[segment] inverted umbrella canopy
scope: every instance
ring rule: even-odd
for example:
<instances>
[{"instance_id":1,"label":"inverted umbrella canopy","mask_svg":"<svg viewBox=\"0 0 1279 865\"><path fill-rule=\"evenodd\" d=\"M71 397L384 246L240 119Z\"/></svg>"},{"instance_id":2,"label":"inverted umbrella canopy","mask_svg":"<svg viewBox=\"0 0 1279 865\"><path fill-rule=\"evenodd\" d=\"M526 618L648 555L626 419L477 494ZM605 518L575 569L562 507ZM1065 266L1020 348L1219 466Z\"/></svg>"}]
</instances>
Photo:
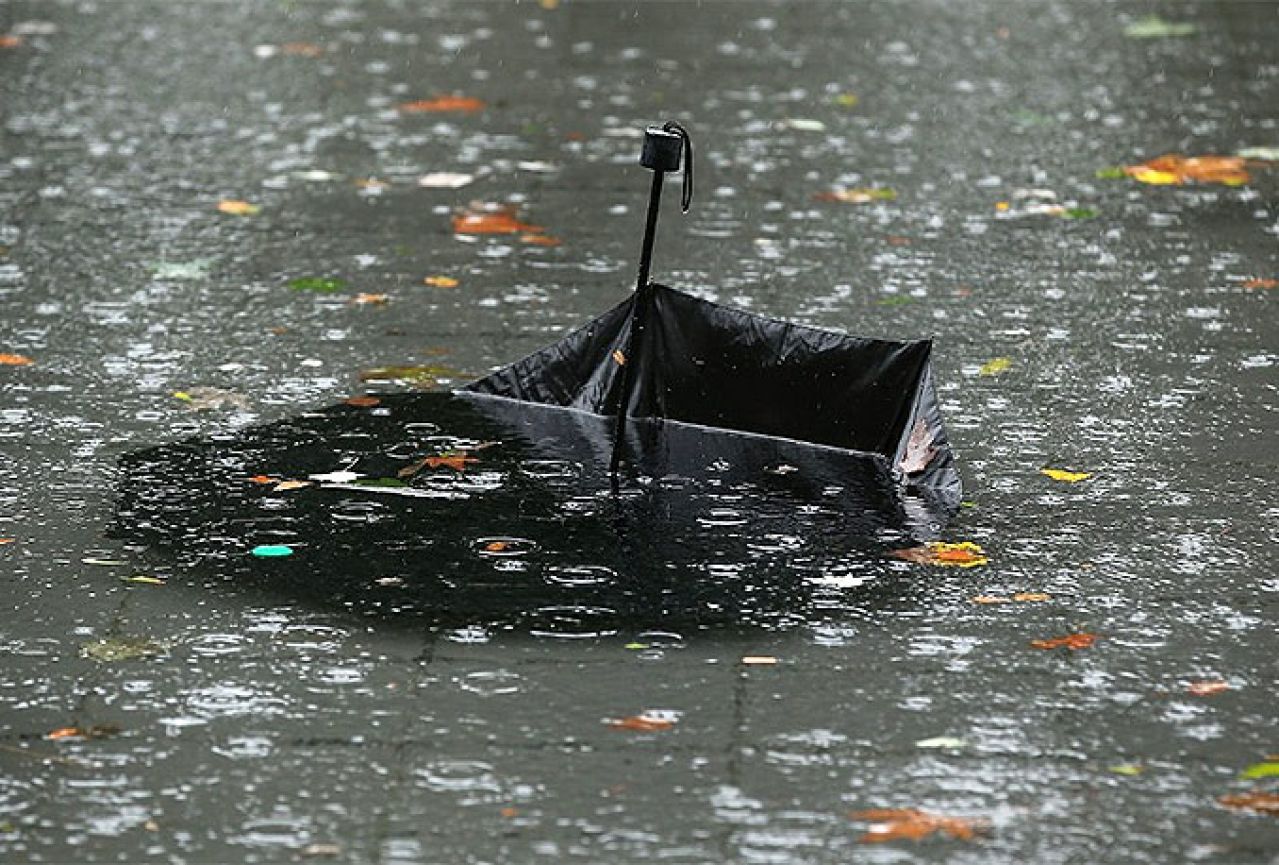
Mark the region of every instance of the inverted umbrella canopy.
<instances>
[{"instance_id":1,"label":"inverted umbrella canopy","mask_svg":"<svg viewBox=\"0 0 1279 865\"><path fill-rule=\"evenodd\" d=\"M691 144L683 128L669 123L663 128L649 128L642 163L655 171L637 288L631 297L564 338L465 387L463 396L494 397L618 418L612 465L616 472L627 449L627 419L647 419L671 428L687 426L862 454L899 486L922 494L946 512L958 506L962 487L942 421L930 369L931 340L897 341L862 338L774 319L706 301L648 280L663 173L678 165L681 143L684 149L684 210L691 199Z\"/></svg>"}]
</instances>

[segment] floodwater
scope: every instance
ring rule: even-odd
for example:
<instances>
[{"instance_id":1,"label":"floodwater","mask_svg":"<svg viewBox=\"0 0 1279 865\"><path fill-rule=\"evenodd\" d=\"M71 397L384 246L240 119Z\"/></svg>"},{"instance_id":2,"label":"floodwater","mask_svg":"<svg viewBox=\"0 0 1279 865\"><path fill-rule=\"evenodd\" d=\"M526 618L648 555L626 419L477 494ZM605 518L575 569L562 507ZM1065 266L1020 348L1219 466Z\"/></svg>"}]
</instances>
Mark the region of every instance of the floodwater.
<instances>
[{"instance_id":1,"label":"floodwater","mask_svg":"<svg viewBox=\"0 0 1279 865\"><path fill-rule=\"evenodd\" d=\"M95 2L0 2L0 354L30 359L0 364L0 657L0 858L6 861L697 862L1243 863L1279 858L1274 779L1249 769L1276 752L1275 392L1279 166L1251 161L1246 182L1152 185L1110 170L1170 152L1193 156L1279 146L1279 6L1267 3L769 3ZM446 390L529 352L624 298L633 277L648 177L635 163L641 127L671 117L688 125L697 146L697 199L686 218L668 201L653 272L663 283L756 312L879 338L935 337L934 370L967 501L944 529L897 525L876 496L840 536L834 514L763 489L673 489L668 551L654 531L626 534L566 458L507 447L510 497L423 526L390 490L283 490L135 467L145 454L214 453L227 473L343 472L344 463L313 467L278 431L379 416L341 401L364 392L447 414L448 399L405 390ZM921 809L976 829L875 842L866 809ZM934 537L984 547L986 566L942 569L892 558L889 547ZM455 236L450 217L471 202L517 205L523 235ZM425 536L447 551L443 587L419 583ZM405 110L404 104L448 95L482 100L477 111ZM485 484L485 474L443 467L438 485ZM1096 634L1086 648L1036 649L1031 641ZM239 518L300 535L253 537ZM1042 475L1044 467L1091 473L1073 484ZM844 202L818 198L835 189L874 190ZM245 202L257 212L220 213L218 202ZM352 444L315 436L331 457ZM255 557L248 543L294 554Z\"/></svg>"}]
</instances>

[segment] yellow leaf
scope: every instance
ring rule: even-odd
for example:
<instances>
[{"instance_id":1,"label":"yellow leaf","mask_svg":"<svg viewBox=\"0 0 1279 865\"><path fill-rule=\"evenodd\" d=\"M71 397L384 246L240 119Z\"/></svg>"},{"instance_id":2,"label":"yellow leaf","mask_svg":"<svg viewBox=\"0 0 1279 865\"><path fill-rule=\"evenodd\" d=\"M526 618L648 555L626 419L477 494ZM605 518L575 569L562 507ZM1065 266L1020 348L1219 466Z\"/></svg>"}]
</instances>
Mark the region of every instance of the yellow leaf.
<instances>
[{"instance_id":1,"label":"yellow leaf","mask_svg":"<svg viewBox=\"0 0 1279 865\"><path fill-rule=\"evenodd\" d=\"M246 201L225 199L218 202L217 209L221 212L227 214L245 216L254 215L260 212L260 207Z\"/></svg>"},{"instance_id":2,"label":"yellow leaf","mask_svg":"<svg viewBox=\"0 0 1279 865\"><path fill-rule=\"evenodd\" d=\"M1076 483L1088 479L1092 474L1088 472L1078 472L1061 469L1047 468L1042 468L1040 473L1054 480L1069 483Z\"/></svg>"},{"instance_id":3,"label":"yellow leaf","mask_svg":"<svg viewBox=\"0 0 1279 865\"><path fill-rule=\"evenodd\" d=\"M1152 185L1176 185L1182 182L1178 175L1169 172L1152 169L1138 167L1131 171L1131 175L1136 181Z\"/></svg>"},{"instance_id":4,"label":"yellow leaf","mask_svg":"<svg viewBox=\"0 0 1279 865\"><path fill-rule=\"evenodd\" d=\"M440 288L454 288L459 285L459 281L453 277L438 275L424 277L423 284Z\"/></svg>"},{"instance_id":5,"label":"yellow leaf","mask_svg":"<svg viewBox=\"0 0 1279 865\"><path fill-rule=\"evenodd\" d=\"M625 365L626 361L625 354L620 349L612 351L612 359L620 366Z\"/></svg>"},{"instance_id":6,"label":"yellow leaf","mask_svg":"<svg viewBox=\"0 0 1279 865\"><path fill-rule=\"evenodd\" d=\"M163 579L145 575L136 575L128 578L123 578L124 582L163 586L167 582Z\"/></svg>"},{"instance_id":7,"label":"yellow leaf","mask_svg":"<svg viewBox=\"0 0 1279 865\"><path fill-rule=\"evenodd\" d=\"M173 398L186 402L190 402L194 399L192 395L184 391L177 391L172 393Z\"/></svg>"},{"instance_id":8,"label":"yellow leaf","mask_svg":"<svg viewBox=\"0 0 1279 865\"><path fill-rule=\"evenodd\" d=\"M845 92L837 95L834 99L835 104L847 108L851 108L857 106L860 100L856 94L849 92Z\"/></svg>"},{"instance_id":9,"label":"yellow leaf","mask_svg":"<svg viewBox=\"0 0 1279 865\"><path fill-rule=\"evenodd\" d=\"M992 376L1000 374L1008 370L1012 365L1011 359L1004 357L999 357L991 360L982 365L978 370L978 374L982 376Z\"/></svg>"},{"instance_id":10,"label":"yellow leaf","mask_svg":"<svg viewBox=\"0 0 1279 865\"><path fill-rule=\"evenodd\" d=\"M1014 594L1012 600L1016 602L1042 602L1052 600L1049 594L1037 592L1022 592Z\"/></svg>"},{"instance_id":11,"label":"yellow leaf","mask_svg":"<svg viewBox=\"0 0 1279 865\"><path fill-rule=\"evenodd\" d=\"M1127 776L1135 776L1139 775L1144 771L1144 767L1134 764L1120 764L1109 767L1109 771L1116 774Z\"/></svg>"}]
</instances>

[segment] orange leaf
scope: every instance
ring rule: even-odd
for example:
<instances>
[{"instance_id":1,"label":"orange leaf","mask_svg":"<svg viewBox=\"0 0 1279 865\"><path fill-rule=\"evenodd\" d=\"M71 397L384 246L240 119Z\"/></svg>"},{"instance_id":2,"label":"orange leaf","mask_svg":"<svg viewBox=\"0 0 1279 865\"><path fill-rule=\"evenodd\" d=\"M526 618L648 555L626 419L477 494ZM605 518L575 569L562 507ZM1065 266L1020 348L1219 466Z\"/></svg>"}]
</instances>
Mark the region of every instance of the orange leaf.
<instances>
[{"instance_id":1,"label":"orange leaf","mask_svg":"<svg viewBox=\"0 0 1279 865\"><path fill-rule=\"evenodd\" d=\"M637 715L608 721L609 729L642 732L658 732L672 729L675 725L674 720L643 715Z\"/></svg>"},{"instance_id":2,"label":"orange leaf","mask_svg":"<svg viewBox=\"0 0 1279 865\"><path fill-rule=\"evenodd\" d=\"M1010 602L1010 598L1004 596L981 595L970 598L971 603L991 605L992 604L1002 604Z\"/></svg>"},{"instance_id":3,"label":"orange leaf","mask_svg":"<svg viewBox=\"0 0 1279 865\"><path fill-rule=\"evenodd\" d=\"M8 537L0 537L0 545L4 545L16 543L16 539Z\"/></svg>"},{"instance_id":4,"label":"orange leaf","mask_svg":"<svg viewBox=\"0 0 1279 865\"><path fill-rule=\"evenodd\" d=\"M949 543L931 542L923 546L893 551L892 555L908 562L940 566L973 567L987 564L989 560L980 546L971 542Z\"/></svg>"},{"instance_id":5,"label":"orange leaf","mask_svg":"<svg viewBox=\"0 0 1279 865\"><path fill-rule=\"evenodd\" d=\"M404 113L478 112L485 108L485 103L479 99L468 97L446 96L432 99L424 99L403 103L398 106L398 110Z\"/></svg>"},{"instance_id":6,"label":"orange leaf","mask_svg":"<svg viewBox=\"0 0 1279 865\"><path fill-rule=\"evenodd\" d=\"M11 49L21 47L24 43L23 37L15 35L2 35L0 38L0 49Z\"/></svg>"},{"instance_id":7,"label":"orange leaf","mask_svg":"<svg viewBox=\"0 0 1279 865\"><path fill-rule=\"evenodd\" d=\"M385 305L389 300L389 295L384 293L368 293L360 292L350 302L357 305Z\"/></svg>"},{"instance_id":8,"label":"orange leaf","mask_svg":"<svg viewBox=\"0 0 1279 865\"><path fill-rule=\"evenodd\" d=\"M1262 791L1253 791L1248 793L1226 795L1219 798L1218 802L1226 808L1255 811L1274 816L1279 816L1279 793L1270 793Z\"/></svg>"},{"instance_id":9,"label":"orange leaf","mask_svg":"<svg viewBox=\"0 0 1279 865\"><path fill-rule=\"evenodd\" d=\"M535 234L545 231L542 227L521 222L509 207L494 211L470 211L454 216L452 221L454 234Z\"/></svg>"},{"instance_id":10,"label":"orange leaf","mask_svg":"<svg viewBox=\"0 0 1279 865\"><path fill-rule=\"evenodd\" d=\"M324 50L321 46L312 43L302 42L291 42L280 45L280 49L281 53L287 56L318 57L322 55Z\"/></svg>"},{"instance_id":11,"label":"orange leaf","mask_svg":"<svg viewBox=\"0 0 1279 865\"><path fill-rule=\"evenodd\" d=\"M1097 639L1097 635L1089 633L1077 633L1054 638L1035 640L1031 641L1030 645L1035 648L1047 650L1059 648L1067 648L1073 650L1077 650L1092 647Z\"/></svg>"},{"instance_id":12,"label":"orange leaf","mask_svg":"<svg viewBox=\"0 0 1279 865\"><path fill-rule=\"evenodd\" d=\"M353 396L346 399L345 404L356 407L372 407L380 404L380 399L374 396L362 395L360 396Z\"/></svg>"},{"instance_id":13,"label":"orange leaf","mask_svg":"<svg viewBox=\"0 0 1279 865\"><path fill-rule=\"evenodd\" d=\"M218 202L217 206L217 210L223 213L231 215L247 216L256 214L260 211L260 207L246 201L241 200L223 199Z\"/></svg>"},{"instance_id":14,"label":"orange leaf","mask_svg":"<svg viewBox=\"0 0 1279 865\"><path fill-rule=\"evenodd\" d=\"M1187 686L1187 693L1196 696L1210 696L1230 690L1230 686L1227 682L1219 680L1194 681Z\"/></svg>"},{"instance_id":15,"label":"orange leaf","mask_svg":"<svg viewBox=\"0 0 1279 865\"><path fill-rule=\"evenodd\" d=\"M23 366L27 366L35 363L32 359L23 355L17 354L0 353L0 365Z\"/></svg>"},{"instance_id":16,"label":"orange leaf","mask_svg":"<svg viewBox=\"0 0 1279 865\"><path fill-rule=\"evenodd\" d=\"M960 840L972 840L978 832L986 828L984 821L934 814L916 809L871 809L853 812L850 816L854 819L872 822L869 830L858 839L860 843L879 843L896 840L918 840L936 833L941 833Z\"/></svg>"},{"instance_id":17,"label":"orange leaf","mask_svg":"<svg viewBox=\"0 0 1279 865\"><path fill-rule=\"evenodd\" d=\"M1173 154L1166 154L1136 165L1123 167L1123 171L1138 181L1159 185L1173 184L1178 185L1188 182L1217 183L1233 186L1245 185L1251 179L1246 167L1246 161L1241 157L1205 156L1189 157Z\"/></svg>"},{"instance_id":18,"label":"orange leaf","mask_svg":"<svg viewBox=\"0 0 1279 865\"><path fill-rule=\"evenodd\" d=\"M250 482L261 485L273 484L278 483L281 479L265 475L256 475L248 478Z\"/></svg>"},{"instance_id":19,"label":"orange leaf","mask_svg":"<svg viewBox=\"0 0 1279 865\"><path fill-rule=\"evenodd\" d=\"M500 552L505 551L509 545L506 541L492 541L485 545L484 549L489 552Z\"/></svg>"},{"instance_id":20,"label":"orange leaf","mask_svg":"<svg viewBox=\"0 0 1279 865\"><path fill-rule=\"evenodd\" d=\"M620 366L624 366L626 362L626 355L619 349L612 351L611 358Z\"/></svg>"},{"instance_id":21,"label":"orange leaf","mask_svg":"<svg viewBox=\"0 0 1279 865\"><path fill-rule=\"evenodd\" d=\"M1279 279L1269 278L1252 278L1242 282L1242 287L1246 289L1273 289L1279 286Z\"/></svg>"},{"instance_id":22,"label":"orange leaf","mask_svg":"<svg viewBox=\"0 0 1279 865\"><path fill-rule=\"evenodd\" d=\"M1045 593L1035 592L1023 592L1014 594L1012 600L1016 602L1041 602L1051 600L1051 596Z\"/></svg>"},{"instance_id":23,"label":"orange leaf","mask_svg":"<svg viewBox=\"0 0 1279 865\"><path fill-rule=\"evenodd\" d=\"M426 466L433 468L437 468L444 466L451 468L459 472L465 471L466 465L470 463L475 463L479 460L462 453L450 453L441 456L427 457L424 461Z\"/></svg>"},{"instance_id":24,"label":"orange leaf","mask_svg":"<svg viewBox=\"0 0 1279 865\"><path fill-rule=\"evenodd\" d=\"M423 284L440 288L453 288L459 286L459 281L455 278L447 276L437 275L432 276L428 276L423 279Z\"/></svg>"},{"instance_id":25,"label":"orange leaf","mask_svg":"<svg viewBox=\"0 0 1279 865\"><path fill-rule=\"evenodd\" d=\"M45 738L51 740L58 740L70 738L78 738L86 735L77 727L62 727L54 730L46 734Z\"/></svg>"}]
</instances>

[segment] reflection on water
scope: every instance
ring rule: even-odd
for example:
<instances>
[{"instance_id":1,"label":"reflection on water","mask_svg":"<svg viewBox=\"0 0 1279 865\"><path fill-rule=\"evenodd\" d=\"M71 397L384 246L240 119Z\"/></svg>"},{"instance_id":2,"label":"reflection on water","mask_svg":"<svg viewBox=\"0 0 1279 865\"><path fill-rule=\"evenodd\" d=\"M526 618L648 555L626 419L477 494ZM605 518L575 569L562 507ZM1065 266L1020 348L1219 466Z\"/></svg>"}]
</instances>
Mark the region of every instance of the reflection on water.
<instances>
[{"instance_id":1,"label":"reflection on water","mask_svg":"<svg viewBox=\"0 0 1279 865\"><path fill-rule=\"evenodd\" d=\"M477 626L497 622L516 623L536 635L560 638L596 637L659 622L759 621L780 624L821 597L814 587L850 589L888 576L883 551L930 537L947 515L927 500L913 500L923 519L913 519L880 461L855 453L691 427L637 423L628 440L637 469L615 490L606 473L612 422L581 413L478 397L464 399L445 394L385 395L376 409L342 405L225 437L179 442L126 457L115 531L130 538L149 538L181 563L307 601L361 609L394 619L419 616ZM331 651L335 643L321 627L287 625L277 634L278 645L311 652ZM192 651L212 655L237 652L235 637L207 634ZM263 544L288 547L292 555L267 559L248 555Z\"/></svg>"}]
</instances>

